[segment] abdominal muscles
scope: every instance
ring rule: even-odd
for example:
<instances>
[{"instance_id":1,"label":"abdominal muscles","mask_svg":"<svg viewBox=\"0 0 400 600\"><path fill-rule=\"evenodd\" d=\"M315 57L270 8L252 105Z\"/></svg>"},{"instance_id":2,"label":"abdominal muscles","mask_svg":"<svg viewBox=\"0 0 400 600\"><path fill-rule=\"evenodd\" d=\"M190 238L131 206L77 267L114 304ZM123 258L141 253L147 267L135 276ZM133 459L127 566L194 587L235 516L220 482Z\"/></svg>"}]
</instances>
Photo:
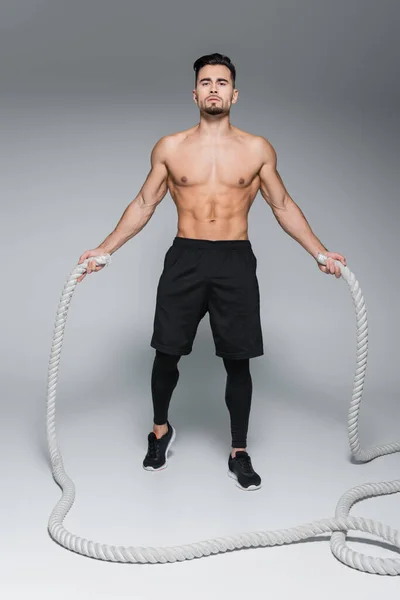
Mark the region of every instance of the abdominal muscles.
<instances>
[{"instance_id":1,"label":"abdominal muscles","mask_svg":"<svg viewBox=\"0 0 400 600\"><path fill-rule=\"evenodd\" d=\"M236 190L228 193L213 195L199 193L183 194L178 192L173 199L177 207L178 215L178 236L199 239L248 239L248 213L254 198L249 197L249 190Z\"/></svg>"}]
</instances>

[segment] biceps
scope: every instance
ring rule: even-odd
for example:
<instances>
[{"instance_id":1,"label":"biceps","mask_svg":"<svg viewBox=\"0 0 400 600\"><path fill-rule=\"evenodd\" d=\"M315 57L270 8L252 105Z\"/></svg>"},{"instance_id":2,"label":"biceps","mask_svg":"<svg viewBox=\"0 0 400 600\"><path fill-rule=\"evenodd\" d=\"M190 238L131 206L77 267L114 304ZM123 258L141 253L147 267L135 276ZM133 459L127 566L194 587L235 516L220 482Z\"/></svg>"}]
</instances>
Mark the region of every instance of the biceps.
<instances>
[{"instance_id":1,"label":"biceps","mask_svg":"<svg viewBox=\"0 0 400 600\"><path fill-rule=\"evenodd\" d=\"M167 180L168 178L168 172L165 163L157 163L152 167L140 191L142 197L145 205L155 204L161 202L168 190Z\"/></svg>"},{"instance_id":2,"label":"biceps","mask_svg":"<svg viewBox=\"0 0 400 600\"><path fill-rule=\"evenodd\" d=\"M264 164L260 171L260 192L263 197L271 207L273 209L277 209L284 208L289 195L277 170L272 164Z\"/></svg>"}]
</instances>

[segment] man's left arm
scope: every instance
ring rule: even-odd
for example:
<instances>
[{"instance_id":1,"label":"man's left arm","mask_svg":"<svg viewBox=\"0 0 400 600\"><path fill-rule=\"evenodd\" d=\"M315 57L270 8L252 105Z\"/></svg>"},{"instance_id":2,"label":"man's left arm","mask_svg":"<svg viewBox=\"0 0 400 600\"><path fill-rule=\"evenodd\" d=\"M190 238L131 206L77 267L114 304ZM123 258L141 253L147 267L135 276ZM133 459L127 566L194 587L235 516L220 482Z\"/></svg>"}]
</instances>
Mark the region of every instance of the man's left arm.
<instances>
[{"instance_id":1,"label":"man's left arm","mask_svg":"<svg viewBox=\"0 0 400 600\"><path fill-rule=\"evenodd\" d=\"M346 266L346 258L337 252L329 252L315 235L303 213L299 207L290 196L277 170L277 158L275 150L265 138L257 136L262 165L259 172L260 180L260 193L272 209L273 213L283 230L304 247L315 259L320 252L328 258L326 267L317 263L320 270L328 274L334 274L338 279L341 275L339 266L335 264L334 260L338 260Z\"/></svg>"}]
</instances>

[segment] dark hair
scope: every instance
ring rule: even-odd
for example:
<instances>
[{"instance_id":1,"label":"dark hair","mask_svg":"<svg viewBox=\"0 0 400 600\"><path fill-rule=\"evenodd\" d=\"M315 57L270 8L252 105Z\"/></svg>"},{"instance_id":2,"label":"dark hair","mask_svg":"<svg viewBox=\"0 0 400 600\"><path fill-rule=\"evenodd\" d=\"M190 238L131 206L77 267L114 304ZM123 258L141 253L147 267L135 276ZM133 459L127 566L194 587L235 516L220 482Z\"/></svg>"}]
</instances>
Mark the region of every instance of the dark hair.
<instances>
[{"instance_id":1,"label":"dark hair","mask_svg":"<svg viewBox=\"0 0 400 600\"><path fill-rule=\"evenodd\" d=\"M214 54L205 55L199 58L194 62L193 67L195 74L195 86L197 83L198 73L203 66L208 65L223 65L229 68L231 72L231 76L233 81L233 87L235 87L236 73L235 67L228 56L222 55L218 53L212 53Z\"/></svg>"}]
</instances>

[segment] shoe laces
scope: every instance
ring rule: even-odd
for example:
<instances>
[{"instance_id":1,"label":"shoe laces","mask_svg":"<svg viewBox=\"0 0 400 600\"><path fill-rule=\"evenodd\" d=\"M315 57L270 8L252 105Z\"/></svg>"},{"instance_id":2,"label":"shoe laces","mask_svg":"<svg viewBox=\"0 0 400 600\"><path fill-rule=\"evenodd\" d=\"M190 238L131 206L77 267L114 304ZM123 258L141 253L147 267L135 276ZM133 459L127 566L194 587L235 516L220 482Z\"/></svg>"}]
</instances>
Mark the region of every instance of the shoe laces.
<instances>
[{"instance_id":1,"label":"shoe laces","mask_svg":"<svg viewBox=\"0 0 400 600\"><path fill-rule=\"evenodd\" d=\"M154 436L150 435L149 439L149 443L148 454L150 458L158 458L160 446L159 445L159 441L155 435L154 433Z\"/></svg>"},{"instance_id":2,"label":"shoe laces","mask_svg":"<svg viewBox=\"0 0 400 600\"><path fill-rule=\"evenodd\" d=\"M249 473L249 474L253 473L250 456L246 455L241 455L235 457L237 461L240 465L245 473Z\"/></svg>"}]
</instances>

